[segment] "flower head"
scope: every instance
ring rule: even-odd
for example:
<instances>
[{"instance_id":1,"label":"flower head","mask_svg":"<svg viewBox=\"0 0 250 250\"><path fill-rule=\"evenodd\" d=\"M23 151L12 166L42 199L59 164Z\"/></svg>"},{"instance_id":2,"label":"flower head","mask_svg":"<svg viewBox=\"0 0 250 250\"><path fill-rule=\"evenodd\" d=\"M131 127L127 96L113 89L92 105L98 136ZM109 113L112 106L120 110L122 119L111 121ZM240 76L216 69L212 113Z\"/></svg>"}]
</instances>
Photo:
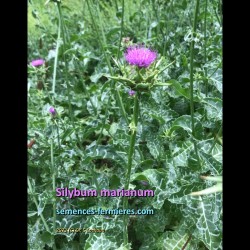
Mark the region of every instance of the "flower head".
<instances>
[{"instance_id":1,"label":"flower head","mask_svg":"<svg viewBox=\"0 0 250 250\"><path fill-rule=\"evenodd\" d=\"M33 60L31 63L32 66L37 67L42 65L46 62L42 59L35 59L37 60Z\"/></svg>"},{"instance_id":2,"label":"flower head","mask_svg":"<svg viewBox=\"0 0 250 250\"><path fill-rule=\"evenodd\" d=\"M134 96L136 92L133 90L129 90L128 94L131 96Z\"/></svg>"},{"instance_id":3,"label":"flower head","mask_svg":"<svg viewBox=\"0 0 250 250\"><path fill-rule=\"evenodd\" d=\"M125 53L125 58L128 63L132 65L136 65L141 68L143 67L146 68L156 59L157 55L157 53L145 47L141 46L132 46L126 49L128 50Z\"/></svg>"},{"instance_id":4,"label":"flower head","mask_svg":"<svg viewBox=\"0 0 250 250\"><path fill-rule=\"evenodd\" d=\"M49 111L53 117L54 116L56 115L56 111L54 107L50 107L49 110Z\"/></svg>"}]
</instances>

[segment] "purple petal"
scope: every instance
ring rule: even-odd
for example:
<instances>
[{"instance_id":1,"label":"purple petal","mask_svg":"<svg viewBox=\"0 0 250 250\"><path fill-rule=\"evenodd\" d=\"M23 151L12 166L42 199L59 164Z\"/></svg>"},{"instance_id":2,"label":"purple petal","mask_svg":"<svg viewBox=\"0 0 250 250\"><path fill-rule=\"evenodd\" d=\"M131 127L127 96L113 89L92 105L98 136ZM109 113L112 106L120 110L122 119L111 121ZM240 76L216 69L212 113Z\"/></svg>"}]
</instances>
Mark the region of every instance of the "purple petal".
<instances>
[{"instance_id":1,"label":"purple petal","mask_svg":"<svg viewBox=\"0 0 250 250\"><path fill-rule=\"evenodd\" d=\"M141 68L143 67L145 68L149 66L156 58L157 57L157 53L145 47L133 46L131 47L129 47L125 53L125 58L127 62L131 65L136 65Z\"/></svg>"},{"instance_id":2,"label":"purple petal","mask_svg":"<svg viewBox=\"0 0 250 250\"><path fill-rule=\"evenodd\" d=\"M136 92L132 90L129 90L128 94L131 96L134 96Z\"/></svg>"},{"instance_id":3,"label":"purple petal","mask_svg":"<svg viewBox=\"0 0 250 250\"><path fill-rule=\"evenodd\" d=\"M32 66L37 67L42 65L46 62L42 59L35 59L37 60L33 60L31 63Z\"/></svg>"},{"instance_id":4,"label":"purple petal","mask_svg":"<svg viewBox=\"0 0 250 250\"><path fill-rule=\"evenodd\" d=\"M50 107L49 111L53 116L56 115L56 111L54 107Z\"/></svg>"}]
</instances>

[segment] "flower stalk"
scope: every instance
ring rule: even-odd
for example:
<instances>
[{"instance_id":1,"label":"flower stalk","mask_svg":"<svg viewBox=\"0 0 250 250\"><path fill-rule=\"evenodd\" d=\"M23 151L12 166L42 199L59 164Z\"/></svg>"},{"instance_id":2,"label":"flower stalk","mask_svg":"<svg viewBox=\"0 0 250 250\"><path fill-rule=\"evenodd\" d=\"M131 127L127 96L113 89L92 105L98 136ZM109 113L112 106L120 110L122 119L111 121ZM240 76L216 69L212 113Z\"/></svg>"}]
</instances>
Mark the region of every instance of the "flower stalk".
<instances>
[{"instance_id":1,"label":"flower stalk","mask_svg":"<svg viewBox=\"0 0 250 250\"><path fill-rule=\"evenodd\" d=\"M56 174L57 176L56 171L57 173L54 163L54 147L53 138L51 138L51 165L52 181L52 190L55 190L56 188ZM54 201L53 204L53 233L55 236L56 232L56 201ZM54 241L53 248L53 250L56 250L56 246ZM54 240L55 241L55 237Z\"/></svg>"},{"instance_id":2,"label":"flower stalk","mask_svg":"<svg viewBox=\"0 0 250 250\"><path fill-rule=\"evenodd\" d=\"M130 124L131 135L130 138L130 143L128 157L127 173L126 175L125 188L123 189L128 190L129 188L130 178L131 174L132 162L135 149L136 136L138 120L139 112L138 92L134 94L134 106L132 122ZM128 241L128 234L127 230L128 224L128 215L124 215L123 220L124 218L124 227L123 234L124 244L127 245ZM128 197L125 196L123 199L123 209L128 209Z\"/></svg>"},{"instance_id":3,"label":"flower stalk","mask_svg":"<svg viewBox=\"0 0 250 250\"><path fill-rule=\"evenodd\" d=\"M196 155L197 161L200 167L201 167L201 165L197 147L197 144L194 138L195 136L195 129L194 110L194 92L193 87L194 75L193 71L194 67L194 39L192 39L190 47L190 104L191 122L192 132L193 138L192 138L194 146L195 153ZM198 16L199 4L199 2L201 1L197 0L195 9L193 27L193 37L196 32Z\"/></svg>"}]
</instances>

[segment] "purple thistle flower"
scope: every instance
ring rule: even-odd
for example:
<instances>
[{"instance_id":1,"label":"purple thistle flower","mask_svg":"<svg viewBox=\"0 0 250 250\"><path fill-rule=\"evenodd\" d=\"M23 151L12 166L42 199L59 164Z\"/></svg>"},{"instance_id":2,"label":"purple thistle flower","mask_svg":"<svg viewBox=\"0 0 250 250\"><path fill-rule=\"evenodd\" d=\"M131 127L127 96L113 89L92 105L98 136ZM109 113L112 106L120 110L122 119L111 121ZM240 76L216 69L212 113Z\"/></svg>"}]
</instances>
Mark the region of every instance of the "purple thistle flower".
<instances>
[{"instance_id":1,"label":"purple thistle flower","mask_svg":"<svg viewBox=\"0 0 250 250\"><path fill-rule=\"evenodd\" d=\"M131 96L134 96L136 92L133 90L129 90L128 94Z\"/></svg>"},{"instance_id":2,"label":"purple thistle flower","mask_svg":"<svg viewBox=\"0 0 250 250\"><path fill-rule=\"evenodd\" d=\"M157 55L157 53L145 47L139 46L132 46L126 49L128 50L125 53L125 58L127 62L131 65L136 65L141 68L143 67L146 68L156 59Z\"/></svg>"},{"instance_id":3,"label":"purple thistle flower","mask_svg":"<svg viewBox=\"0 0 250 250\"><path fill-rule=\"evenodd\" d=\"M46 62L42 59L35 59L37 60L33 60L31 63L32 66L37 67L42 65Z\"/></svg>"},{"instance_id":4,"label":"purple thistle flower","mask_svg":"<svg viewBox=\"0 0 250 250\"><path fill-rule=\"evenodd\" d=\"M49 111L53 117L54 116L56 115L56 111L54 107L50 107L49 110Z\"/></svg>"}]
</instances>

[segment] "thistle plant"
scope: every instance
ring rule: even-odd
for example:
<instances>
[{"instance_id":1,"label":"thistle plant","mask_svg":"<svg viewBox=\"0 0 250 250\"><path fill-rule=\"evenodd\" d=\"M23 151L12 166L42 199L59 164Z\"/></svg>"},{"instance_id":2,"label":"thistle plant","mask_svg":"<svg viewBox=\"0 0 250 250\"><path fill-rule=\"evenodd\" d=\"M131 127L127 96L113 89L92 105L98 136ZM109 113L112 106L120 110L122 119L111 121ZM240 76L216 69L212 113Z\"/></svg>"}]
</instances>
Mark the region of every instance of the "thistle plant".
<instances>
[{"instance_id":1,"label":"thistle plant","mask_svg":"<svg viewBox=\"0 0 250 250\"><path fill-rule=\"evenodd\" d=\"M28 72L33 75L36 80L37 84L37 89L42 90L45 84L46 74L47 69L46 67L45 60L40 58L39 59L35 59L31 61L28 68Z\"/></svg>"},{"instance_id":2,"label":"thistle plant","mask_svg":"<svg viewBox=\"0 0 250 250\"><path fill-rule=\"evenodd\" d=\"M128 94L134 98L134 104L132 117L131 121L129 125L130 135L130 142L128 155L126 179L125 180L125 190L129 189L130 179L131 174L132 162L134 154L139 114L139 103L141 93L150 91L150 89L156 86L160 86L169 85L160 82L157 77L162 72L173 63L169 64L161 69L160 68L162 59L161 57L157 63L156 60L158 56L156 51L141 45L130 45L126 50L124 54L125 59L128 64L122 65L114 60L119 68L123 75L116 77L108 75L107 77L124 84L130 88ZM125 215L123 223L124 225L123 237L125 247L128 243L128 234L127 230L128 224L128 216ZM123 209L128 209L128 197L123 197Z\"/></svg>"}]
</instances>

